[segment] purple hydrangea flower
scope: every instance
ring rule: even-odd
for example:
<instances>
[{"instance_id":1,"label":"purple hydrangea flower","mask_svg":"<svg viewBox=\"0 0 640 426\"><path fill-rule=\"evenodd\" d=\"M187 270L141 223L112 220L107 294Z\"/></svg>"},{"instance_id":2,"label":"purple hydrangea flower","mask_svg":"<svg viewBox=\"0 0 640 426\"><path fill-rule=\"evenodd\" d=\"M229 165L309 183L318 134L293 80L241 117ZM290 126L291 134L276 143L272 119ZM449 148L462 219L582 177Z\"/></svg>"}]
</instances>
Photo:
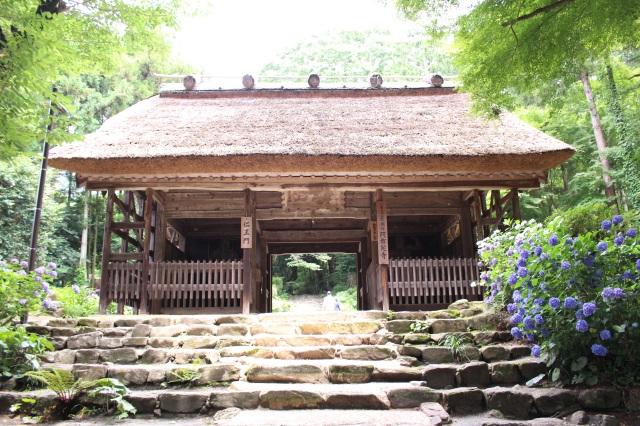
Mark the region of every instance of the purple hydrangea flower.
<instances>
[{"instance_id":1,"label":"purple hydrangea flower","mask_svg":"<svg viewBox=\"0 0 640 426\"><path fill-rule=\"evenodd\" d=\"M80 289L79 286L78 286L74 284L73 286L72 284L72 290L73 290L75 294L79 294L80 293Z\"/></svg>"},{"instance_id":2,"label":"purple hydrangea flower","mask_svg":"<svg viewBox=\"0 0 640 426\"><path fill-rule=\"evenodd\" d=\"M624 219L623 216L619 215L615 215L612 220L612 223L615 225L622 223Z\"/></svg>"},{"instance_id":3,"label":"purple hydrangea flower","mask_svg":"<svg viewBox=\"0 0 640 426\"><path fill-rule=\"evenodd\" d=\"M569 245L574 243L574 242L573 238L569 238L571 237L567 238L566 237L565 244Z\"/></svg>"},{"instance_id":4,"label":"purple hydrangea flower","mask_svg":"<svg viewBox=\"0 0 640 426\"><path fill-rule=\"evenodd\" d=\"M545 302L544 303L544 299L540 298L536 298L535 300L534 298L534 304L542 306Z\"/></svg>"},{"instance_id":5,"label":"purple hydrangea flower","mask_svg":"<svg viewBox=\"0 0 640 426\"><path fill-rule=\"evenodd\" d=\"M624 279L631 280L633 280L635 278L633 274L629 271L625 271L623 274Z\"/></svg>"},{"instance_id":6,"label":"purple hydrangea flower","mask_svg":"<svg viewBox=\"0 0 640 426\"><path fill-rule=\"evenodd\" d=\"M523 267L519 267L517 272L518 276L522 278L526 277L528 275L528 271L527 268Z\"/></svg>"},{"instance_id":7,"label":"purple hydrangea flower","mask_svg":"<svg viewBox=\"0 0 640 426\"><path fill-rule=\"evenodd\" d=\"M45 271L44 267L39 267L35 269L34 268L34 272L37 274L41 275L45 273Z\"/></svg>"},{"instance_id":8,"label":"purple hydrangea flower","mask_svg":"<svg viewBox=\"0 0 640 426\"><path fill-rule=\"evenodd\" d=\"M17 301L19 302L18 303L22 305L26 305L27 302L26 299L21 299Z\"/></svg>"},{"instance_id":9,"label":"purple hydrangea flower","mask_svg":"<svg viewBox=\"0 0 640 426\"><path fill-rule=\"evenodd\" d=\"M550 299L549 302L550 307L554 308L555 309L559 307L561 303L560 299L556 297L554 297Z\"/></svg>"},{"instance_id":10,"label":"purple hydrangea flower","mask_svg":"<svg viewBox=\"0 0 640 426\"><path fill-rule=\"evenodd\" d=\"M51 271L49 271L48 274L52 277L54 278L57 277L57 272L53 270Z\"/></svg>"},{"instance_id":11,"label":"purple hydrangea flower","mask_svg":"<svg viewBox=\"0 0 640 426\"><path fill-rule=\"evenodd\" d=\"M584 304L582 309L585 317L588 317L594 314L596 310L596 304L592 302L589 302Z\"/></svg>"},{"instance_id":12,"label":"purple hydrangea flower","mask_svg":"<svg viewBox=\"0 0 640 426\"><path fill-rule=\"evenodd\" d=\"M636 269L639 270L640 270L640 259L638 259L636 263Z\"/></svg>"},{"instance_id":13,"label":"purple hydrangea flower","mask_svg":"<svg viewBox=\"0 0 640 426\"><path fill-rule=\"evenodd\" d=\"M550 335L550 331L546 329L544 329L541 331L541 335L546 338L547 337Z\"/></svg>"},{"instance_id":14,"label":"purple hydrangea flower","mask_svg":"<svg viewBox=\"0 0 640 426\"><path fill-rule=\"evenodd\" d=\"M627 230L625 235L630 238L636 238L637 234L636 235L636 230L633 228L631 228Z\"/></svg>"},{"instance_id":15,"label":"purple hydrangea flower","mask_svg":"<svg viewBox=\"0 0 640 426\"><path fill-rule=\"evenodd\" d=\"M578 309L575 313L576 318L578 319L582 319L584 318L583 309Z\"/></svg>"},{"instance_id":16,"label":"purple hydrangea flower","mask_svg":"<svg viewBox=\"0 0 640 426\"><path fill-rule=\"evenodd\" d=\"M47 266L48 266L49 269L54 270L58 267L57 266L55 263L51 262L49 262Z\"/></svg>"},{"instance_id":17,"label":"purple hydrangea flower","mask_svg":"<svg viewBox=\"0 0 640 426\"><path fill-rule=\"evenodd\" d=\"M529 251L525 250L522 250L520 253L520 258L524 259L528 259L530 256L530 255Z\"/></svg>"},{"instance_id":18,"label":"purple hydrangea flower","mask_svg":"<svg viewBox=\"0 0 640 426\"><path fill-rule=\"evenodd\" d=\"M588 331L589 327L588 323L585 320L581 319L577 321L576 326L576 330L582 333L584 333Z\"/></svg>"},{"instance_id":19,"label":"purple hydrangea flower","mask_svg":"<svg viewBox=\"0 0 640 426\"><path fill-rule=\"evenodd\" d=\"M512 285L516 284L518 279L516 275L517 274L511 274L507 282Z\"/></svg>"},{"instance_id":20,"label":"purple hydrangea flower","mask_svg":"<svg viewBox=\"0 0 640 426\"><path fill-rule=\"evenodd\" d=\"M27 266L28 268L28 262L24 261L21 261L20 264L21 265L26 268Z\"/></svg>"},{"instance_id":21,"label":"purple hydrangea flower","mask_svg":"<svg viewBox=\"0 0 640 426\"><path fill-rule=\"evenodd\" d=\"M515 252L511 249L509 249L508 251L507 249L506 255L509 257L513 255L514 253Z\"/></svg>"},{"instance_id":22,"label":"purple hydrangea flower","mask_svg":"<svg viewBox=\"0 0 640 426\"><path fill-rule=\"evenodd\" d=\"M536 314L534 318L536 324L539 325L543 324L544 323L544 319L541 314Z\"/></svg>"},{"instance_id":23,"label":"purple hydrangea flower","mask_svg":"<svg viewBox=\"0 0 640 426\"><path fill-rule=\"evenodd\" d=\"M568 309L575 309L577 305L577 300L572 297L567 297L564 302L564 307Z\"/></svg>"},{"instance_id":24,"label":"purple hydrangea flower","mask_svg":"<svg viewBox=\"0 0 640 426\"><path fill-rule=\"evenodd\" d=\"M612 335L610 331L606 329L600 332L600 338L603 340L607 340L611 339Z\"/></svg>"},{"instance_id":25,"label":"purple hydrangea flower","mask_svg":"<svg viewBox=\"0 0 640 426\"><path fill-rule=\"evenodd\" d=\"M566 261L562 261L561 264L561 269L563 270L567 270L571 268L571 263L570 263Z\"/></svg>"},{"instance_id":26,"label":"purple hydrangea flower","mask_svg":"<svg viewBox=\"0 0 640 426\"><path fill-rule=\"evenodd\" d=\"M511 330L511 332L512 336L516 339L521 339L523 338L523 334L521 330L517 327L513 327Z\"/></svg>"},{"instance_id":27,"label":"purple hydrangea flower","mask_svg":"<svg viewBox=\"0 0 640 426\"><path fill-rule=\"evenodd\" d=\"M526 265L526 260L521 258L519 258L516 263L516 265L518 268L525 267Z\"/></svg>"},{"instance_id":28,"label":"purple hydrangea flower","mask_svg":"<svg viewBox=\"0 0 640 426\"><path fill-rule=\"evenodd\" d=\"M624 237L621 235L619 235L614 238L614 243L617 247L618 246L622 245L624 241Z\"/></svg>"},{"instance_id":29,"label":"purple hydrangea flower","mask_svg":"<svg viewBox=\"0 0 640 426\"><path fill-rule=\"evenodd\" d=\"M619 299L623 298L624 294L624 291L620 288L614 288L613 291L613 298L618 299Z\"/></svg>"},{"instance_id":30,"label":"purple hydrangea flower","mask_svg":"<svg viewBox=\"0 0 640 426\"><path fill-rule=\"evenodd\" d=\"M498 263L498 259L497 258L493 258L490 263L493 267L494 266Z\"/></svg>"},{"instance_id":31,"label":"purple hydrangea flower","mask_svg":"<svg viewBox=\"0 0 640 426\"><path fill-rule=\"evenodd\" d=\"M52 303L51 299L47 298L43 300L43 305L45 309L50 309Z\"/></svg>"},{"instance_id":32,"label":"purple hydrangea flower","mask_svg":"<svg viewBox=\"0 0 640 426\"><path fill-rule=\"evenodd\" d=\"M39 276L35 276L34 279L34 281L38 282L42 281L42 278Z\"/></svg>"},{"instance_id":33,"label":"purple hydrangea flower","mask_svg":"<svg viewBox=\"0 0 640 426\"><path fill-rule=\"evenodd\" d=\"M602 229L607 231L611 230L612 224L612 222L607 220L603 220L605 221L602 221L601 226Z\"/></svg>"},{"instance_id":34,"label":"purple hydrangea flower","mask_svg":"<svg viewBox=\"0 0 640 426\"><path fill-rule=\"evenodd\" d=\"M606 356L607 352L607 348L599 344L593 344L591 348L591 350L594 355L603 357Z\"/></svg>"},{"instance_id":35,"label":"purple hydrangea flower","mask_svg":"<svg viewBox=\"0 0 640 426\"><path fill-rule=\"evenodd\" d=\"M534 334L528 333L526 335L527 340L531 341L529 342L534 342L536 340L536 336Z\"/></svg>"},{"instance_id":36,"label":"purple hydrangea flower","mask_svg":"<svg viewBox=\"0 0 640 426\"><path fill-rule=\"evenodd\" d=\"M533 330L535 329L535 325L533 320L530 316L526 316L524 319L524 325L525 329L529 330Z\"/></svg>"},{"instance_id":37,"label":"purple hydrangea flower","mask_svg":"<svg viewBox=\"0 0 640 426\"><path fill-rule=\"evenodd\" d=\"M482 280L488 280L489 276L485 273L481 273L483 274L480 274L479 278Z\"/></svg>"},{"instance_id":38,"label":"purple hydrangea flower","mask_svg":"<svg viewBox=\"0 0 640 426\"><path fill-rule=\"evenodd\" d=\"M478 262L477 266L478 266L479 269L484 269L484 263L482 262Z\"/></svg>"},{"instance_id":39,"label":"purple hydrangea flower","mask_svg":"<svg viewBox=\"0 0 640 426\"><path fill-rule=\"evenodd\" d=\"M49 284L46 282L42 282L41 284L44 291L48 292L49 290Z\"/></svg>"},{"instance_id":40,"label":"purple hydrangea flower","mask_svg":"<svg viewBox=\"0 0 640 426\"><path fill-rule=\"evenodd\" d=\"M542 247L538 246L534 248L534 253L538 258L542 253Z\"/></svg>"},{"instance_id":41,"label":"purple hydrangea flower","mask_svg":"<svg viewBox=\"0 0 640 426\"><path fill-rule=\"evenodd\" d=\"M596 246L597 249L602 252L606 251L608 248L608 244L605 242L599 242Z\"/></svg>"},{"instance_id":42,"label":"purple hydrangea flower","mask_svg":"<svg viewBox=\"0 0 640 426\"><path fill-rule=\"evenodd\" d=\"M510 322L513 324L519 324L523 319L521 314L520 313L516 313L510 317Z\"/></svg>"},{"instance_id":43,"label":"purple hydrangea flower","mask_svg":"<svg viewBox=\"0 0 640 426\"><path fill-rule=\"evenodd\" d=\"M15 258L12 258L10 261L10 263L19 263L19 260Z\"/></svg>"},{"instance_id":44,"label":"purple hydrangea flower","mask_svg":"<svg viewBox=\"0 0 640 426\"><path fill-rule=\"evenodd\" d=\"M517 308L517 304L515 303L511 303L507 305L507 311L512 314L515 312Z\"/></svg>"},{"instance_id":45,"label":"purple hydrangea flower","mask_svg":"<svg viewBox=\"0 0 640 426\"><path fill-rule=\"evenodd\" d=\"M541 349L539 345L534 345L531 349L531 354L535 357L539 357L541 354Z\"/></svg>"},{"instance_id":46,"label":"purple hydrangea flower","mask_svg":"<svg viewBox=\"0 0 640 426\"><path fill-rule=\"evenodd\" d=\"M607 288L604 288L601 294L603 298L608 298L613 297L613 289L609 287L605 287Z\"/></svg>"},{"instance_id":47,"label":"purple hydrangea flower","mask_svg":"<svg viewBox=\"0 0 640 426\"><path fill-rule=\"evenodd\" d=\"M554 234L549 238L548 243L551 246L557 246L559 243L559 238Z\"/></svg>"},{"instance_id":48,"label":"purple hydrangea flower","mask_svg":"<svg viewBox=\"0 0 640 426\"><path fill-rule=\"evenodd\" d=\"M17 272L16 270L16 274L23 276L26 276L27 275L26 271L22 270L18 270Z\"/></svg>"},{"instance_id":49,"label":"purple hydrangea flower","mask_svg":"<svg viewBox=\"0 0 640 426\"><path fill-rule=\"evenodd\" d=\"M591 256L586 256L586 257L582 259L582 263L587 267L593 267L595 263L595 257Z\"/></svg>"}]
</instances>

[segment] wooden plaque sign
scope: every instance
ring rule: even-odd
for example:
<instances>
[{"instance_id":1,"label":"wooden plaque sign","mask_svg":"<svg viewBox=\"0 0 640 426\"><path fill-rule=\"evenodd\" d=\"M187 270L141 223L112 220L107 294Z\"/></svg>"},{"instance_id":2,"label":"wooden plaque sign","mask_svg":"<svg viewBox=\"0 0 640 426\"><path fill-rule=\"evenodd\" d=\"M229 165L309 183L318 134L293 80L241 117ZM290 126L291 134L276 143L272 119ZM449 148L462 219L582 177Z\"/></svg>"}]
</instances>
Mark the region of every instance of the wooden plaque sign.
<instances>
[{"instance_id":1,"label":"wooden plaque sign","mask_svg":"<svg viewBox=\"0 0 640 426\"><path fill-rule=\"evenodd\" d=\"M378 241L378 234L377 221L371 221L371 241L375 242Z\"/></svg>"},{"instance_id":2,"label":"wooden plaque sign","mask_svg":"<svg viewBox=\"0 0 640 426\"><path fill-rule=\"evenodd\" d=\"M388 235L387 214L386 203L387 202L381 201L377 203L377 219L378 253L378 261L379 265L389 265Z\"/></svg>"},{"instance_id":3,"label":"wooden plaque sign","mask_svg":"<svg viewBox=\"0 0 640 426\"><path fill-rule=\"evenodd\" d=\"M241 217L241 249L248 249L252 248L253 242L252 240L253 236L253 217Z\"/></svg>"}]
</instances>

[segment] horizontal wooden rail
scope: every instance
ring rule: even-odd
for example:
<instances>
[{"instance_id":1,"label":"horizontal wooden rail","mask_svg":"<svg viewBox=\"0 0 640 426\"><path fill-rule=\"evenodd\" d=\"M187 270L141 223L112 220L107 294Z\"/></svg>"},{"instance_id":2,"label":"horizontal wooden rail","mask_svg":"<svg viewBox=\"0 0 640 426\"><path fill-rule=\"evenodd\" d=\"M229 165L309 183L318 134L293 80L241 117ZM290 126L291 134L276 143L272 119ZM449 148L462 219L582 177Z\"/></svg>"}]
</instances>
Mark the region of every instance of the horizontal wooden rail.
<instances>
[{"instance_id":1,"label":"horizontal wooden rail","mask_svg":"<svg viewBox=\"0 0 640 426\"><path fill-rule=\"evenodd\" d=\"M389 288L390 304L395 307L406 306L435 307L448 304L460 299L478 300L482 299L482 287L471 286L471 283L478 280L477 258L406 258L404 259L391 259L389 267Z\"/></svg>"}]
</instances>

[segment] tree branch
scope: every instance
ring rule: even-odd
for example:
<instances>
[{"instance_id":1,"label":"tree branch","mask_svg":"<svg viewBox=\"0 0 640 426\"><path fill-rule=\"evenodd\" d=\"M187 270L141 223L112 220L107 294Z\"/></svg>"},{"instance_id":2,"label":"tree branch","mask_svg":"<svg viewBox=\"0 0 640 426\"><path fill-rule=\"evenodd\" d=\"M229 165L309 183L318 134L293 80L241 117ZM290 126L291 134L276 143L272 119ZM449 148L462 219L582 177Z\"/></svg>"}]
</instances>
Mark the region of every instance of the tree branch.
<instances>
[{"instance_id":1,"label":"tree branch","mask_svg":"<svg viewBox=\"0 0 640 426\"><path fill-rule=\"evenodd\" d=\"M631 79L640 77L640 73L633 75L627 79L631 80Z\"/></svg>"},{"instance_id":2,"label":"tree branch","mask_svg":"<svg viewBox=\"0 0 640 426\"><path fill-rule=\"evenodd\" d=\"M502 27L512 26L518 22L526 20L531 18L539 14L547 12L552 10L566 5L575 1L576 0L560 0L555 3L539 8L530 13L520 16L515 19L502 23Z\"/></svg>"}]
</instances>

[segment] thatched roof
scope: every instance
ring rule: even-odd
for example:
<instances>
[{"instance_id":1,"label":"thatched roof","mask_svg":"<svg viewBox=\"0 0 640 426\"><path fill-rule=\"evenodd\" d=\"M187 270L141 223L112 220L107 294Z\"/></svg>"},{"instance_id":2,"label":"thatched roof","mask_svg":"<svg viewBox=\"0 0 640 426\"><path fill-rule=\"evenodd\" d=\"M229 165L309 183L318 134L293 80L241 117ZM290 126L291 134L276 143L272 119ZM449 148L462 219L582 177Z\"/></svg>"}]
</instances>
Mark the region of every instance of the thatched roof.
<instances>
[{"instance_id":1,"label":"thatched roof","mask_svg":"<svg viewBox=\"0 0 640 426\"><path fill-rule=\"evenodd\" d=\"M52 166L84 174L115 175L160 175L279 172L459 172L464 171L497 172L547 170L568 159L575 152L570 146L535 129L508 113L491 122L469 115L470 97L445 88L419 89L256 90L244 91L168 92L143 101L109 119L96 133L87 136L85 141L56 147L51 151L50 162Z\"/></svg>"}]
</instances>

